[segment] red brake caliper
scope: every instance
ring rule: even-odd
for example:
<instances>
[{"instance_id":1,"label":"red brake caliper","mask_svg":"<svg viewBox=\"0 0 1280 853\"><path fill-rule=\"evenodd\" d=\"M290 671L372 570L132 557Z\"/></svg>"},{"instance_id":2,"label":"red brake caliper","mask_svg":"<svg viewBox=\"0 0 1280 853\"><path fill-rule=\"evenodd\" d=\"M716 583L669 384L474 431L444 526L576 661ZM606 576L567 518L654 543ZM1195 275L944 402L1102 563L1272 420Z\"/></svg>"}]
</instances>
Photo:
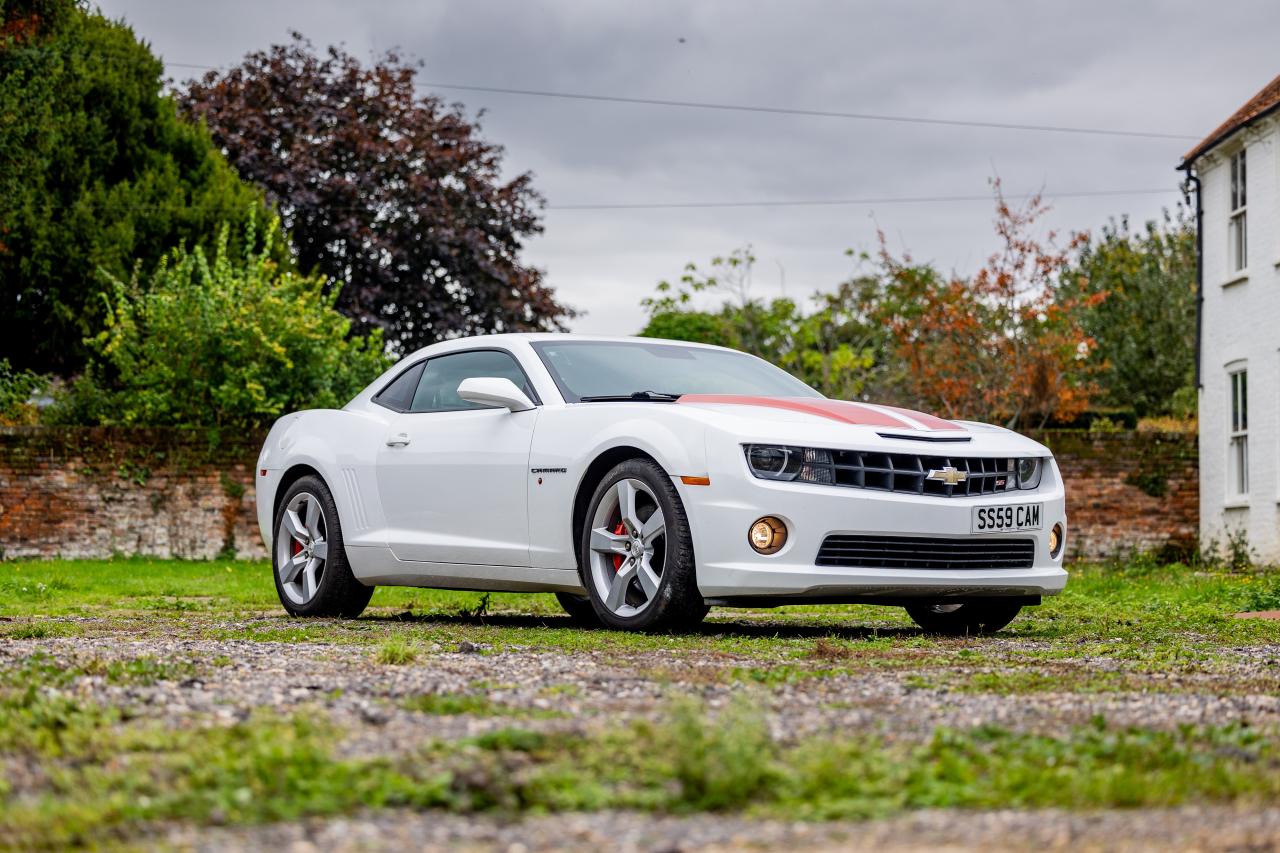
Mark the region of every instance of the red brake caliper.
<instances>
[{"instance_id":1,"label":"red brake caliper","mask_svg":"<svg viewBox=\"0 0 1280 853\"><path fill-rule=\"evenodd\" d=\"M619 571L623 562L623 557L619 554L614 554L612 558L615 572ZM619 521L613 532L619 535L627 533L625 525L622 521Z\"/></svg>"},{"instance_id":2,"label":"red brake caliper","mask_svg":"<svg viewBox=\"0 0 1280 853\"><path fill-rule=\"evenodd\" d=\"M299 553L303 550L303 546L301 542L295 539L294 539L292 544L293 546L292 554L296 556Z\"/></svg>"}]
</instances>

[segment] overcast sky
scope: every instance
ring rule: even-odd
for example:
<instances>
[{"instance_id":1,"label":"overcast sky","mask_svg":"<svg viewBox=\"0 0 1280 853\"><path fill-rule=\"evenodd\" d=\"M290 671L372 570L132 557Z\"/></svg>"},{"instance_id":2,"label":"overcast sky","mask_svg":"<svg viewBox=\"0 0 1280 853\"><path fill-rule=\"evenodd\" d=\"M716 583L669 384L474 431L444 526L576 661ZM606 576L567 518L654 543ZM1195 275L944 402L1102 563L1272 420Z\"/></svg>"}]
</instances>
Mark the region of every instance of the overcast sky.
<instances>
[{"instance_id":1,"label":"overcast sky","mask_svg":"<svg viewBox=\"0 0 1280 853\"><path fill-rule=\"evenodd\" d=\"M391 48L423 62L421 88L484 113L483 135L505 147L508 172L530 171L549 205L867 199L984 194L994 173L1012 195L1043 188L1054 209L1045 225L1065 231L1097 228L1115 214L1143 220L1178 202L1176 164L1195 139L1150 139L934 126L577 101L430 88L429 82L950 119L1104 128L1204 136L1279 72L1280 2L1254 2L988 2L656 2L379 0L376 4L333 0L103 0L105 14L126 19L167 63L227 66L299 29L319 47L336 42L365 59ZM544 234L528 243L525 258L543 269L563 300L584 312L574 327L583 332L629 334L645 322L638 304L659 279L677 277L685 264L752 243L759 258L753 291L767 298L783 289L794 298L832 287L854 269L844 250L874 248L877 223L895 245L947 270L972 271L993 248L990 201L666 210L546 210ZM1067 192L1162 189L1169 193L1069 199ZM201 72L171 64L169 76L181 81Z\"/></svg>"}]
</instances>

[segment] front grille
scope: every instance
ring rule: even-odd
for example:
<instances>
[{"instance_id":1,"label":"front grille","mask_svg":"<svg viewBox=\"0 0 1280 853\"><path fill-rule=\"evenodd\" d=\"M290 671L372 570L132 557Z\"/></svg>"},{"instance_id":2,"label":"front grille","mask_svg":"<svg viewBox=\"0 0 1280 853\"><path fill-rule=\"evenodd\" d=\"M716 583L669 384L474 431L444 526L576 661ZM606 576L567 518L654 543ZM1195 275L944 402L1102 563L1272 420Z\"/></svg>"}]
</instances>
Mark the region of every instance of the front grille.
<instances>
[{"instance_id":1,"label":"front grille","mask_svg":"<svg viewBox=\"0 0 1280 853\"><path fill-rule=\"evenodd\" d=\"M816 560L816 565L864 568L944 569L1031 568L1034 562L1035 544L1033 539L936 538L897 536L832 534L824 540Z\"/></svg>"},{"instance_id":2,"label":"front grille","mask_svg":"<svg viewBox=\"0 0 1280 853\"><path fill-rule=\"evenodd\" d=\"M988 495L1016 489L1015 460L1010 458L962 457L842 450L823 451L832 460L828 464L820 458L812 461L806 458L804 467L813 469L812 480L805 471L799 479L849 487L947 497ZM941 471L952 467L966 476L963 480L954 484L927 478L931 471Z\"/></svg>"}]
</instances>

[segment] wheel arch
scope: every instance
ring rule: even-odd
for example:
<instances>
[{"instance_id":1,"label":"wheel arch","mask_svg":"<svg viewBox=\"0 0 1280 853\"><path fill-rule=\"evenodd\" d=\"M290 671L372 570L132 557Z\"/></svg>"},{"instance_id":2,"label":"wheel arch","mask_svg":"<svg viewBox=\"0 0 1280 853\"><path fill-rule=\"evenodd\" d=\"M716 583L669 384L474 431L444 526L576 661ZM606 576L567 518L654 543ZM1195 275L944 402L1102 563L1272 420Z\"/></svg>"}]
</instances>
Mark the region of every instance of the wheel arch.
<instances>
[{"instance_id":1,"label":"wheel arch","mask_svg":"<svg viewBox=\"0 0 1280 853\"><path fill-rule=\"evenodd\" d=\"M581 548L582 526L585 522L590 500L596 489L607 473L618 464L631 459L643 459L653 462L665 471L666 467L651 454L638 447L630 445L619 445L607 449L598 454L586 468L580 480L575 494L571 519L571 531L576 566L581 567Z\"/></svg>"},{"instance_id":2,"label":"wheel arch","mask_svg":"<svg viewBox=\"0 0 1280 853\"><path fill-rule=\"evenodd\" d=\"M272 513L271 517L273 526L278 515L281 503L284 495L292 485L305 476L316 476L332 493L332 489L322 473L314 467L305 463L296 463L288 468L282 475L275 491L273 498Z\"/></svg>"}]
</instances>

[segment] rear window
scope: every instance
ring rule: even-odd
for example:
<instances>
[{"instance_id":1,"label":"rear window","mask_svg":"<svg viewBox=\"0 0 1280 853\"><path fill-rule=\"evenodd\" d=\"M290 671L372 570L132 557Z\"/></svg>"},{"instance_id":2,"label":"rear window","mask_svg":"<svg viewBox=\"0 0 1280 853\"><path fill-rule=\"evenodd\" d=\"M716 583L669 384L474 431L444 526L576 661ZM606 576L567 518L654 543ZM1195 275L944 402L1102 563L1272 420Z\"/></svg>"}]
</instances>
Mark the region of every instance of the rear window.
<instances>
[{"instance_id":1,"label":"rear window","mask_svg":"<svg viewBox=\"0 0 1280 853\"><path fill-rule=\"evenodd\" d=\"M419 362L403 372L373 398L374 402L396 411L407 411L412 401L426 362Z\"/></svg>"}]
</instances>

